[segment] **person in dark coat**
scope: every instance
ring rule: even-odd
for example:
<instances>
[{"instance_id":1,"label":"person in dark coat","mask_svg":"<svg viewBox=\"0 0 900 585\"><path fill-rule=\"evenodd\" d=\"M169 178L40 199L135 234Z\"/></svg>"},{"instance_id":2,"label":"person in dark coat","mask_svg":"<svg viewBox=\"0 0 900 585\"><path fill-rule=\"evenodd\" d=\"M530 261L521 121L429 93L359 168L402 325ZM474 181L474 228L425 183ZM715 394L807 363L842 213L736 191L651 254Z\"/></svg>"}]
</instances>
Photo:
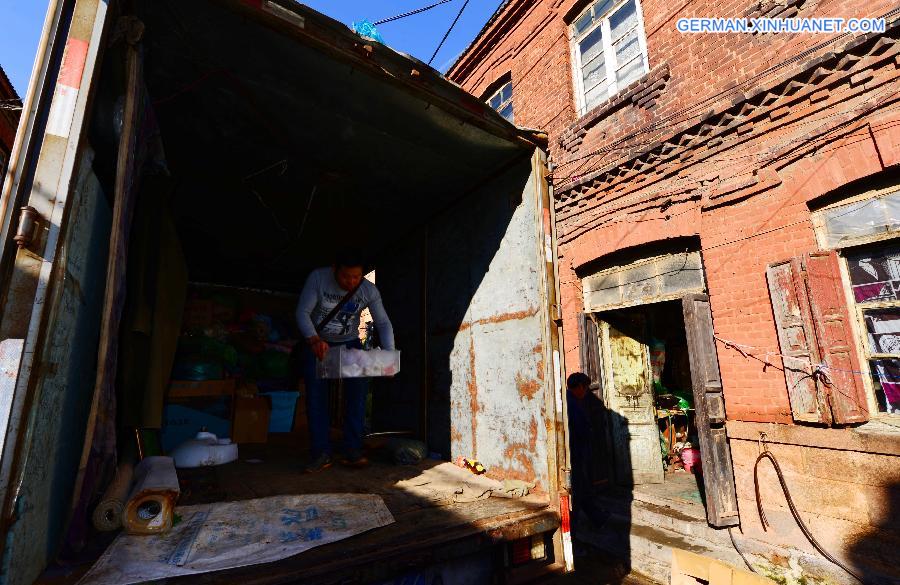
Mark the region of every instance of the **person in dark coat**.
<instances>
[{"instance_id":1,"label":"person in dark coat","mask_svg":"<svg viewBox=\"0 0 900 585\"><path fill-rule=\"evenodd\" d=\"M592 396L589 391L590 383L589 377L583 373L579 372L570 375L567 380L567 392L569 443L571 467L571 489L573 501L573 537L578 535L577 521L578 511L583 511L596 528L602 527L609 517L609 512L597 505L594 496L594 479L591 471L593 459L596 455L593 448L593 438L594 432L588 402Z\"/></svg>"}]
</instances>

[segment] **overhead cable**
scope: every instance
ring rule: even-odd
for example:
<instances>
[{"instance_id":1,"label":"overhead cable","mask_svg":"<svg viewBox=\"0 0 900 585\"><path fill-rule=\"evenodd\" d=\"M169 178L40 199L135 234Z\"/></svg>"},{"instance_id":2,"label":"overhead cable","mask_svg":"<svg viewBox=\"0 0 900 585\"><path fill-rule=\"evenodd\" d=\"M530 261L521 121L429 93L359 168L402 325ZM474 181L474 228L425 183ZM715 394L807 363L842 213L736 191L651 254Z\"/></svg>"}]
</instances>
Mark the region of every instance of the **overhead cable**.
<instances>
[{"instance_id":1,"label":"overhead cable","mask_svg":"<svg viewBox=\"0 0 900 585\"><path fill-rule=\"evenodd\" d=\"M432 63L458 21L469 2L469 0L465 0L463 4L452 23L435 50L428 62L428 66Z\"/></svg>"},{"instance_id":2,"label":"overhead cable","mask_svg":"<svg viewBox=\"0 0 900 585\"><path fill-rule=\"evenodd\" d=\"M377 26L398 20L410 16L421 13L441 5L453 1L451 0L440 0L439 2L414 10L408 12L383 19L374 22L373 25Z\"/></svg>"}]
</instances>

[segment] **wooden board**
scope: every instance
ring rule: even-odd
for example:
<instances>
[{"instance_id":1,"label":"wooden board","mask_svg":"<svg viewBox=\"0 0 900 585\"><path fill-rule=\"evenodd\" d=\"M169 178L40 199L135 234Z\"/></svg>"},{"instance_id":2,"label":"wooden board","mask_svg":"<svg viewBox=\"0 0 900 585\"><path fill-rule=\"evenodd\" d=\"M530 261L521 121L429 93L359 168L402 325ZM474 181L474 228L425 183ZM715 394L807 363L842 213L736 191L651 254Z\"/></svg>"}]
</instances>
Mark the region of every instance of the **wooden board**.
<instances>
[{"instance_id":1,"label":"wooden board","mask_svg":"<svg viewBox=\"0 0 900 585\"><path fill-rule=\"evenodd\" d=\"M694 400L696 409L695 423L700 444L703 480L706 497L707 521L714 527L734 526L740 522L730 449L726 435L723 391L715 342L711 308L708 295L697 294L683 297L683 310L690 361Z\"/></svg>"},{"instance_id":2,"label":"wooden board","mask_svg":"<svg viewBox=\"0 0 900 585\"><path fill-rule=\"evenodd\" d=\"M671 585L698 585L702 583L710 585L772 585L776 582L769 579L732 566L712 558L673 548L671 579Z\"/></svg>"}]
</instances>

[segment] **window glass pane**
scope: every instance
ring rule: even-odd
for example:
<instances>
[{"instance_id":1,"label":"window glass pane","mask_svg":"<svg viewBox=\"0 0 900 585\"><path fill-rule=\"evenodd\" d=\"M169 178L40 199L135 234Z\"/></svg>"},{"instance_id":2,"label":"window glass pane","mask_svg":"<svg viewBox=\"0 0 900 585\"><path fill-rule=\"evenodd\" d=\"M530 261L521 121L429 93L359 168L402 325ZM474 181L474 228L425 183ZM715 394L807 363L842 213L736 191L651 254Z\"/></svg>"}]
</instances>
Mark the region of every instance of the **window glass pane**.
<instances>
[{"instance_id":1,"label":"window glass pane","mask_svg":"<svg viewBox=\"0 0 900 585\"><path fill-rule=\"evenodd\" d=\"M615 41L623 36L632 29L637 26L637 13L634 0L631 0L614 13L610 18L610 25L612 40Z\"/></svg>"},{"instance_id":2,"label":"window glass pane","mask_svg":"<svg viewBox=\"0 0 900 585\"><path fill-rule=\"evenodd\" d=\"M511 99L512 95L512 84L513 83L509 82L505 84L501 90L501 103L507 102Z\"/></svg>"},{"instance_id":3,"label":"window glass pane","mask_svg":"<svg viewBox=\"0 0 900 585\"><path fill-rule=\"evenodd\" d=\"M511 121L512 111L512 105L511 101L512 95L512 82L507 82L488 100L488 104L494 109L498 111L506 117L505 111L509 111L509 118Z\"/></svg>"},{"instance_id":4,"label":"window glass pane","mask_svg":"<svg viewBox=\"0 0 900 585\"><path fill-rule=\"evenodd\" d=\"M598 27L587 35L579 44L579 48L581 56L581 61L582 65L587 63L603 50L602 35L602 27Z\"/></svg>"},{"instance_id":5,"label":"window glass pane","mask_svg":"<svg viewBox=\"0 0 900 585\"><path fill-rule=\"evenodd\" d=\"M588 29L594 23L601 19L610 8L614 0L600 0L590 9L583 14L580 18L576 20L573 26L575 35L578 36Z\"/></svg>"},{"instance_id":6,"label":"window glass pane","mask_svg":"<svg viewBox=\"0 0 900 585\"><path fill-rule=\"evenodd\" d=\"M501 111L500 109L500 114L505 118L511 122L513 122L513 108L511 100Z\"/></svg>"},{"instance_id":7,"label":"window glass pane","mask_svg":"<svg viewBox=\"0 0 900 585\"><path fill-rule=\"evenodd\" d=\"M875 354L894 354L900 357L900 306L882 309L872 309L864 311L864 316L867 332L869 351Z\"/></svg>"},{"instance_id":8,"label":"window glass pane","mask_svg":"<svg viewBox=\"0 0 900 585\"><path fill-rule=\"evenodd\" d=\"M882 411L895 413L900 412L900 359L886 358L870 360L870 367L873 379L873 385L879 406Z\"/></svg>"},{"instance_id":9,"label":"window glass pane","mask_svg":"<svg viewBox=\"0 0 900 585\"><path fill-rule=\"evenodd\" d=\"M662 279L662 293L667 294L691 290L704 290L703 271L699 253L695 252L679 254L661 259L657 262L659 273Z\"/></svg>"},{"instance_id":10,"label":"window glass pane","mask_svg":"<svg viewBox=\"0 0 900 585\"><path fill-rule=\"evenodd\" d=\"M900 300L900 248L882 248L846 257L853 291L856 302Z\"/></svg>"},{"instance_id":11,"label":"window glass pane","mask_svg":"<svg viewBox=\"0 0 900 585\"><path fill-rule=\"evenodd\" d=\"M640 55L629 63L620 68L616 73L616 77L619 91L627 85L638 78L644 73L643 60Z\"/></svg>"},{"instance_id":12,"label":"window glass pane","mask_svg":"<svg viewBox=\"0 0 900 585\"><path fill-rule=\"evenodd\" d=\"M617 64L626 64L639 54L640 49L637 30L634 30L614 44Z\"/></svg>"},{"instance_id":13,"label":"window glass pane","mask_svg":"<svg viewBox=\"0 0 900 585\"><path fill-rule=\"evenodd\" d=\"M900 191L886 196L871 199L839 207L826 211L823 215L825 226L827 245L834 247L838 247L843 243L856 238L875 235L900 229Z\"/></svg>"},{"instance_id":14,"label":"window glass pane","mask_svg":"<svg viewBox=\"0 0 900 585\"><path fill-rule=\"evenodd\" d=\"M585 110L588 110L605 100L608 96L607 84L602 83L587 91L585 95Z\"/></svg>"},{"instance_id":15,"label":"window glass pane","mask_svg":"<svg viewBox=\"0 0 900 585\"><path fill-rule=\"evenodd\" d=\"M892 225L891 229L898 229L897 226L900 222L900 191L898 191L882 198L886 220Z\"/></svg>"},{"instance_id":16,"label":"window glass pane","mask_svg":"<svg viewBox=\"0 0 900 585\"><path fill-rule=\"evenodd\" d=\"M582 17L575 21L574 26L574 33L576 36L582 33L592 24L593 20L592 16L593 12L592 10L588 10Z\"/></svg>"},{"instance_id":17,"label":"window glass pane","mask_svg":"<svg viewBox=\"0 0 900 585\"><path fill-rule=\"evenodd\" d=\"M605 62L602 52L598 57L584 67L583 74L584 88L588 92L606 79L606 71Z\"/></svg>"},{"instance_id":18,"label":"window glass pane","mask_svg":"<svg viewBox=\"0 0 900 585\"><path fill-rule=\"evenodd\" d=\"M660 284L657 267L655 263L647 263L630 268L623 271L622 278L623 298L628 299L638 299L644 297L651 297L659 294Z\"/></svg>"}]
</instances>

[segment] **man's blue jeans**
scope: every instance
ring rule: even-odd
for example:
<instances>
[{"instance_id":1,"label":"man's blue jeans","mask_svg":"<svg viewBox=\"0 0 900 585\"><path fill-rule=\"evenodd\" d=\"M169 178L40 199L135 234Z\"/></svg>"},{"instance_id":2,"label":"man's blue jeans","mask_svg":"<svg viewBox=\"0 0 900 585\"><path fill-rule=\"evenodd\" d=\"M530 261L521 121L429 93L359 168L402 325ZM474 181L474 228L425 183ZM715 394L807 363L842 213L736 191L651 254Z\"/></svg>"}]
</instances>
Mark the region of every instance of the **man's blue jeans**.
<instances>
[{"instance_id":1,"label":"man's blue jeans","mask_svg":"<svg viewBox=\"0 0 900 585\"><path fill-rule=\"evenodd\" d=\"M316 370L317 361L310 348L305 345L301 352L302 371L306 386L307 413L311 444L311 453L313 460L323 454L331 455L329 396L330 380L318 378ZM344 420L344 447L347 454L358 454L362 451L366 402L368 390L368 378L347 378L342 380L346 408ZM346 343L329 344L332 349L340 345L361 350L361 344L357 339Z\"/></svg>"}]
</instances>

